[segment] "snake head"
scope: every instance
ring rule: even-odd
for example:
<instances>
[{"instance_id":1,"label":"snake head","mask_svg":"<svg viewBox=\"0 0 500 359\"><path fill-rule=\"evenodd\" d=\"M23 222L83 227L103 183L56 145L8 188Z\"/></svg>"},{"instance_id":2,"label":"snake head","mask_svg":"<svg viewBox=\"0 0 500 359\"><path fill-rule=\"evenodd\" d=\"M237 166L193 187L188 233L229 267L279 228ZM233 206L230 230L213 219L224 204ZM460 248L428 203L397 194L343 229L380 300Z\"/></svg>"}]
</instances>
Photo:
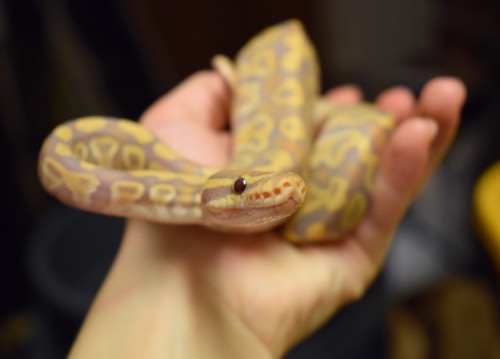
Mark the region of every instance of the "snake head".
<instances>
[{"instance_id":1,"label":"snake head","mask_svg":"<svg viewBox=\"0 0 500 359\"><path fill-rule=\"evenodd\" d=\"M305 198L306 186L303 180L298 174L290 172L278 173L255 171L246 171L224 170L213 174L205 183L201 196L204 219L215 226L237 231L258 231L267 229L277 225L297 210L302 204Z\"/></svg>"}]
</instances>

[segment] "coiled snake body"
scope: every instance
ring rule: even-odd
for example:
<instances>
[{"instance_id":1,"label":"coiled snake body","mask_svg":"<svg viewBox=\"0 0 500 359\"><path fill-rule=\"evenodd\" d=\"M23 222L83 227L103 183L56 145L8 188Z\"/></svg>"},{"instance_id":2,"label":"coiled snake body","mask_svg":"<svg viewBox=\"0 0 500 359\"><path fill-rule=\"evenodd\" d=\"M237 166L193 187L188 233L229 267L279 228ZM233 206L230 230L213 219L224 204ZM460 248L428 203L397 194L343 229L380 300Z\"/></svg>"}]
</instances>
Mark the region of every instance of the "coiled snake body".
<instances>
[{"instance_id":1,"label":"coiled snake body","mask_svg":"<svg viewBox=\"0 0 500 359\"><path fill-rule=\"evenodd\" d=\"M353 227L367 210L379 158L395 124L393 117L367 104L349 107L337 106L319 100L319 68L314 50L298 21L292 20L265 30L249 42L238 54L234 64L222 57L216 58L216 66L232 87L233 159L225 169L202 166L185 159L140 125L128 120L99 117L82 118L61 125L52 132L43 144L39 161L39 175L44 188L63 202L87 210L112 215L141 218L158 222L186 224L200 224L220 230L241 231L259 231L278 226L286 238L293 241L315 241L335 239Z\"/></svg>"}]
</instances>

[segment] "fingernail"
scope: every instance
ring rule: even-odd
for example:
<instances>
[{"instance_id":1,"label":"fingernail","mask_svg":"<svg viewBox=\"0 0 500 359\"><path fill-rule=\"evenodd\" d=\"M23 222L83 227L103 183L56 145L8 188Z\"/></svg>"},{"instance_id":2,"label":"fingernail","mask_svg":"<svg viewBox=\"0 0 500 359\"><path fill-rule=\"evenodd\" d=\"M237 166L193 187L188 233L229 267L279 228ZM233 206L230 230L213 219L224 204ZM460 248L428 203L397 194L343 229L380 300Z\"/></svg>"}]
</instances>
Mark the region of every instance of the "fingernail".
<instances>
[{"instance_id":1,"label":"fingernail","mask_svg":"<svg viewBox=\"0 0 500 359\"><path fill-rule=\"evenodd\" d=\"M424 118L423 120L426 125L431 136L434 137L437 135L439 128L438 124L437 123L434 119L430 118Z\"/></svg>"}]
</instances>

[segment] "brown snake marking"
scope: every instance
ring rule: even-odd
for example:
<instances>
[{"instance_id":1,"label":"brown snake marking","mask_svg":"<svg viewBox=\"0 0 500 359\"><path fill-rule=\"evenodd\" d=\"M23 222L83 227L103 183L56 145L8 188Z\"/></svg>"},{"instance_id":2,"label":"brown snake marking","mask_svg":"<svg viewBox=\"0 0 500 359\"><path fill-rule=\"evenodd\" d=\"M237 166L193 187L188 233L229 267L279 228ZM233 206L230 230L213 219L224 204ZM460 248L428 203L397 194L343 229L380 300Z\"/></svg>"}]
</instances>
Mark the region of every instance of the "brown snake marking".
<instances>
[{"instance_id":1,"label":"brown snake marking","mask_svg":"<svg viewBox=\"0 0 500 359\"><path fill-rule=\"evenodd\" d=\"M267 29L251 40L238 54L234 64L222 57L217 68L232 88L233 159L225 169L204 167L183 158L143 127L130 121L97 117L78 119L57 127L42 145L39 163L39 176L45 188L64 203L83 209L106 214L139 218L159 222L186 224L199 224L225 231L259 231L279 226L284 237L292 241L316 241L337 239L356 224L367 210L380 157L395 124L392 117L367 104L350 107L337 106L319 101L319 70L314 49L299 22L292 20Z\"/></svg>"}]
</instances>

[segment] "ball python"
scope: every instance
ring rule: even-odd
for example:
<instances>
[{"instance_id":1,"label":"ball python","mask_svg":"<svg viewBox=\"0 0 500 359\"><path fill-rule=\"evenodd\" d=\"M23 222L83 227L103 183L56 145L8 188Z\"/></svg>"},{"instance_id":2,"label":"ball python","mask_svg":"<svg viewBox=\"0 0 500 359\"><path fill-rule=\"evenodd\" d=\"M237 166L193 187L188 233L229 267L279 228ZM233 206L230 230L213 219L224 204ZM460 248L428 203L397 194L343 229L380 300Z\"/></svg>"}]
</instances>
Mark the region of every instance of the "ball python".
<instances>
[{"instance_id":1,"label":"ball python","mask_svg":"<svg viewBox=\"0 0 500 359\"><path fill-rule=\"evenodd\" d=\"M39 177L45 189L62 202L81 209L110 215L140 218L155 222L181 224L197 224L224 231L253 232L277 228L286 239L296 242L335 240L351 229L367 210L379 159L395 125L394 118L369 104L350 106L335 105L320 99L319 67L315 50L299 20L290 20L264 30L246 44L236 55L234 62L223 56L214 57L215 67L226 80L232 92L231 108L232 160L225 168L203 166L189 161L159 140L147 129L132 121L98 116L80 118L57 126L43 143L39 158Z\"/></svg>"}]
</instances>

